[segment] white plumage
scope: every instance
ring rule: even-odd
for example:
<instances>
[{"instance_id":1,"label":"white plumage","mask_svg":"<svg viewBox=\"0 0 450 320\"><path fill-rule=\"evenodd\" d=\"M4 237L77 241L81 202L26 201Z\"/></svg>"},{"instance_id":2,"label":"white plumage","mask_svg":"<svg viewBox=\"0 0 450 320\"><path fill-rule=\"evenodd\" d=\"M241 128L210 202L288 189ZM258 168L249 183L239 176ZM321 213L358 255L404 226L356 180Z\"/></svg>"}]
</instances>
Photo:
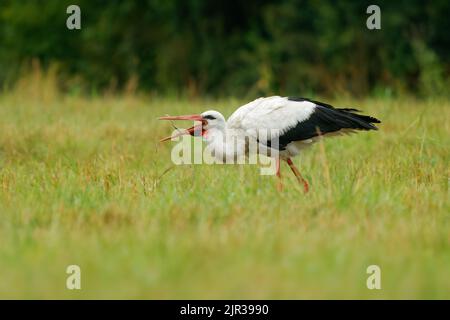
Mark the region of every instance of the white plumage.
<instances>
[{"instance_id":1,"label":"white plumage","mask_svg":"<svg viewBox=\"0 0 450 320\"><path fill-rule=\"evenodd\" d=\"M298 102L289 100L285 97L273 96L274 97L262 98L257 99L238 108L229 118L227 122L229 128L241 128L245 130L258 129L275 129L279 130L281 134L291 128L296 126L298 122L302 122L308 119L314 110L315 104L311 102L307 101Z\"/></svg>"},{"instance_id":2,"label":"white plumage","mask_svg":"<svg viewBox=\"0 0 450 320\"><path fill-rule=\"evenodd\" d=\"M255 137L255 133L262 129L274 130L275 135L270 136L274 139L278 136L293 128L299 123L306 121L314 111L316 106L313 102L307 101L292 101L285 97L275 96L259 98L240 107L230 116L227 122L228 129L243 130L246 135ZM289 157L293 157L297 155L303 147L308 145L314 140L310 139L300 141L294 141L287 145L286 150L280 150L280 156L284 158Z\"/></svg>"}]
</instances>

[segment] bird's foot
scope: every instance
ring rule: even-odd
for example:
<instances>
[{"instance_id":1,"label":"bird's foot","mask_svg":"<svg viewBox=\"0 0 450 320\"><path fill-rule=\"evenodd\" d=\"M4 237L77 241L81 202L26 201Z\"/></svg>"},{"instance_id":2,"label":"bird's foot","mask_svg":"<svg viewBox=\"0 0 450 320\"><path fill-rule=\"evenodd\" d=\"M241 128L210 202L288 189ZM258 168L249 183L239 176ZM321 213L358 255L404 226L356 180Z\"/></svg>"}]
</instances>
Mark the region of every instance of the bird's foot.
<instances>
[{"instance_id":1,"label":"bird's foot","mask_svg":"<svg viewBox=\"0 0 450 320\"><path fill-rule=\"evenodd\" d=\"M304 192L305 194L309 192L309 182L308 184L307 180L303 179L302 182L303 182Z\"/></svg>"},{"instance_id":2,"label":"bird's foot","mask_svg":"<svg viewBox=\"0 0 450 320\"><path fill-rule=\"evenodd\" d=\"M300 175L298 177L297 175L297 180L299 183L299 184L303 185L304 192L305 194L309 192L309 184L307 180L305 179Z\"/></svg>"}]
</instances>

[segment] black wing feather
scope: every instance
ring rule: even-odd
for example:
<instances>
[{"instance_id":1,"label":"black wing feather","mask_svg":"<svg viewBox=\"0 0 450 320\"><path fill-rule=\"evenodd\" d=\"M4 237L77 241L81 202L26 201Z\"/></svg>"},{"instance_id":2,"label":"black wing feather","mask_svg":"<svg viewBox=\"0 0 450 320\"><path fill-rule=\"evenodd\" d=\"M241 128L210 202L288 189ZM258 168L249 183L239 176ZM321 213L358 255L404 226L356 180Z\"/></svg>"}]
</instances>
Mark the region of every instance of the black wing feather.
<instances>
[{"instance_id":1,"label":"black wing feather","mask_svg":"<svg viewBox=\"0 0 450 320\"><path fill-rule=\"evenodd\" d=\"M328 104L304 98L289 97L288 99L292 101L308 101L316 104L314 111L308 119L299 123L294 127L283 133L279 138L279 146L280 150L284 150L290 142L310 139L319 135L322 135L339 131L343 129L364 130L379 130L373 123L381 123L381 121L371 116L355 114L360 110L349 108L335 108ZM270 141L267 145L271 145Z\"/></svg>"}]
</instances>

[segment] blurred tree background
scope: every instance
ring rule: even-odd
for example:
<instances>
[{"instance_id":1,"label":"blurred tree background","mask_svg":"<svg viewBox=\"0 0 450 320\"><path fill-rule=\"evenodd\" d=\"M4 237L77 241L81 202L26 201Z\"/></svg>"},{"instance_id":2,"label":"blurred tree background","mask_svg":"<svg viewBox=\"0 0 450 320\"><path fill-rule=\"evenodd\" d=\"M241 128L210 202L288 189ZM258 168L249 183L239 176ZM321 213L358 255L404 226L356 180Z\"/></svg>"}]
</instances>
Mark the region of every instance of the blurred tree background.
<instances>
[{"instance_id":1,"label":"blurred tree background","mask_svg":"<svg viewBox=\"0 0 450 320\"><path fill-rule=\"evenodd\" d=\"M71 92L101 92L105 90L139 90L161 94L180 94L218 96L249 96L273 94L316 94L331 95L344 92L354 95L411 93L423 96L448 94L450 66L450 0L418 1L330 1L280 0L245 1L231 0L174 0L110 1L86 0L71 1L59 0L0 0L0 84L6 89L34 65L56 70L61 89ZM67 30L66 25L66 7L75 3L81 7L81 30ZM381 7L381 30L366 29L367 8L372 3Z\"/></svg>"}]
</instances>

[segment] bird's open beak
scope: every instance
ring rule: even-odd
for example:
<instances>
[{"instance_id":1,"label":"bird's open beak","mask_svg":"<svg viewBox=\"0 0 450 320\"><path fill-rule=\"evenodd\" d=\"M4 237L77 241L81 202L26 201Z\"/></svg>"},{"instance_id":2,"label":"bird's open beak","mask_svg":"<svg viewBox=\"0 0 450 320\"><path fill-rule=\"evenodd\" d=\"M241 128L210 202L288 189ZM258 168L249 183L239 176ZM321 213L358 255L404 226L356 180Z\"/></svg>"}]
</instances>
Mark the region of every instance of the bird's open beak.
<instances>
[{"instance_id":1,"label":"bird's open beak","mask_svg":"<svg viewBox=\"0 0 450 320\"><path fill-rule=\"evenodd\" d=\"M185 120L202 121L203 119L202 115L194 114L193 115L189 115L173 116L168 116L160 117L159 120Z\"/></svg>"},{"instance_id":2,"label":"bird's open beak","mask_svg":"<svg viewBox=\"0 0 450 320\"><path fill-rule=\"evenodd\" d=\"M202 116L197 114L193 115L169 116L160 117L159 120L182 120L201 121L201 123L193 126L187 129L180 129L178 133L172 135L164 138L159 141L163 142L179 136L185 135L200 136L203 134L203 124L204 120Z\"/></svg>"}]
</instances>

